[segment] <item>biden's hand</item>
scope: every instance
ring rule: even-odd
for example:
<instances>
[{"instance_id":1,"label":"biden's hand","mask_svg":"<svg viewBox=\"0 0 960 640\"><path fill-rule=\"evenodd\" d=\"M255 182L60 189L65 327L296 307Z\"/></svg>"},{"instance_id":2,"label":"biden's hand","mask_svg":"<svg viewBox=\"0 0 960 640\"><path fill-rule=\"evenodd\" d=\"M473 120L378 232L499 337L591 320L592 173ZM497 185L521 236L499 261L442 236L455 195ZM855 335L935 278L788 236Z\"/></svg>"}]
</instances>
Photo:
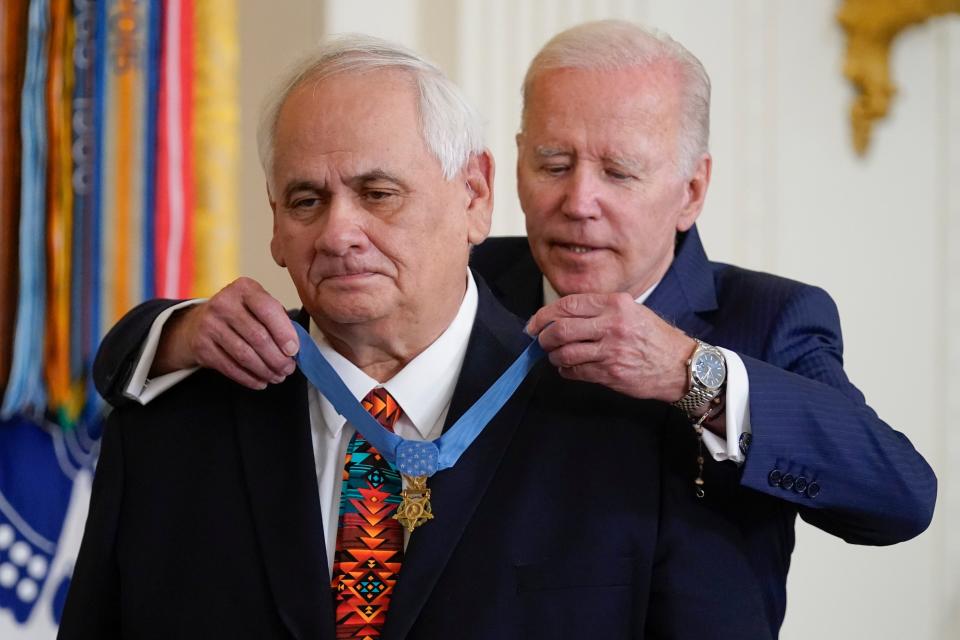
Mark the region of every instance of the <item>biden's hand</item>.
<instances>
[{"instance_id":1,"label":"biden's hand","mask_svg":"<svg viewBox=\"0 0 960 640\"><path fill-rule=\"evenodd\" d=\"M242 277L223 288L207 301L175 313L164 326L156 356L150 372L152 376L197 366L214 369L240 384L253 389L264 389L268 384L281 382L296 369L293 357L299 350L298 336L282 304L265 291L256 280Z\"/></svg>"},{"instance_id":2,"label":"biden's hand","mask_svg":"<svg viewBox=\"0 0 960 640\"><path fill-rule=\"evenodd\" d=\"M688 389L688 368L686 362L697 346L694 340L662 319L644 305L638 304L626 293L606 294L577 294L566 296L540 309L527 323L527 333L538 337L540 344L548 353L550 362L558 367L561 375L566 378L597 383L636 398L674 402L684 396Z\"/></svg>"}]
</instances>

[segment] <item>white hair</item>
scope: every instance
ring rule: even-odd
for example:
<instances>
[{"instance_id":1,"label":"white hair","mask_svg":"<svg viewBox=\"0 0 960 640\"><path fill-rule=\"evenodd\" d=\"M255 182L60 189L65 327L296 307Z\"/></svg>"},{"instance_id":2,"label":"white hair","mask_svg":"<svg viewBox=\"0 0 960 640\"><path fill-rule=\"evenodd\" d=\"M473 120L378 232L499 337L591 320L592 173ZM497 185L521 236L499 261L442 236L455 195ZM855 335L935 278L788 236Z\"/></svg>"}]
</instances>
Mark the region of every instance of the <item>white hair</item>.
<instances>
[{"instance_id":1,"label":"white hair","mask_svg":"<svg viewBox=\"0 0 960 640\"><path fill-rule=\"evenodd\" d=\"M361 73L386 69L400 70L409 73L417 88L420 132L430 152L438 160L447 181L456 176L472 156L484 150L482 123L478 114L465 98L459 88L437 67L409 49L382 39L361 34L343 34L327 38L291 67L281 78L264 103L257 134L258 151L261 164L269 181L272 171L276 125L283 105L293 91L308 81L318 81L342 73Z\"/></svg>"},{"instance_id":2,"label":"white hair","mask_svg":"<svg viewBox=\"0 0 960 640\"><path fill-rule=\"evenodd\" d=\"M710 80L701 62L682 45L663 32L621 20L604 20L585 23L562 32L552 38L538 53L529 66L522 88L525 115L527 98L533 81L538 74L551 69L572 68L595 70L617 70L646 66L658 61L668 61L677 65L682 77L679 151L678 164L682 173L689 175L700 155L708 151L709 141Z\"/></svg>"}]
</instances>

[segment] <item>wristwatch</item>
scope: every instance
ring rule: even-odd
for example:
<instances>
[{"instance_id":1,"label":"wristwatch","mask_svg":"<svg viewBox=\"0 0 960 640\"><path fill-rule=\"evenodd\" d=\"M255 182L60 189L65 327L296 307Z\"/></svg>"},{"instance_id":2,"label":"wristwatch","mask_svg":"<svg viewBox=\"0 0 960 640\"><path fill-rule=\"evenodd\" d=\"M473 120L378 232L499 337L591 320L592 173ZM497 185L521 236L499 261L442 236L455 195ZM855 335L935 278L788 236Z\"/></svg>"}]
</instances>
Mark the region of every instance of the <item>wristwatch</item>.
<instances>
[{"instance_id":1,"label":"wristwatch","mask_svg":"<svg viewBox=\"0 0 960 640\"><path fill-rule=\"evenodd\" d=\"M719 394L726 380L726 363L723 354L718 348L696 339L697 346L691 356L687 361L688 371L689 389L685 396L672 404L681 409L689 416L693 415L697 409L702 408Z\"/></svg>"}]
</instances>

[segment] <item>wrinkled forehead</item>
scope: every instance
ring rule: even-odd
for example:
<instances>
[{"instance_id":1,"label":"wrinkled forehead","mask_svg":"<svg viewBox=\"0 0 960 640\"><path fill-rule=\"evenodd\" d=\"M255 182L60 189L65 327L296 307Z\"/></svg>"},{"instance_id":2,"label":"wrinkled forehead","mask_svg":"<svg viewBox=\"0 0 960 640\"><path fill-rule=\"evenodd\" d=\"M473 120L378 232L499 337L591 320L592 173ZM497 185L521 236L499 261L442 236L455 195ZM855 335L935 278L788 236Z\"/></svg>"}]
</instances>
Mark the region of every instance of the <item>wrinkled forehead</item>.
<instances>
[{"instance_id":1,"label":"wrinkled forehead","mask_svg":"<svg viewBox=\"0 0 960 640\"><path fill-rule=\"evenodd\" d=\"M527 145L526 150L540 154L552 150L586 153L600 157L630 157L670 151L677 143L681 119L679 84L672 75L650 65L643 67L609 71L566 69L549 70L535 76L529 88L523 126L523 143Z\"/></svg>"},{"instance_id":2,"label":"wrinkled forehead","mask_svg":"<svg viewBox=\"0 0 960 640\"><path fill-rule=\"evenodd\" d=\"M419 133L419 117L416 86L407 73L394 70L375 70L362 72L343 72L327 77L306 80L290 92L279 111L275 129L278 142L286 142L307 136L314 138L314 142L338 137L341 132L376 135L392 128L412 129Z\"/></svg>"},{"instance_id":3,"label":"wrinkled forehead","mask_svg":"<svg viewBox=\"0 0 960 640\"><path fill-rule=\"evenodd\" d=\"M535 75L528 86L525 96L524 121L525 129L531 124L546 118L575 120L592 119L598 124L603 121L621 122L625 120L643 118L666 122L679 115L682 96L683 79L679 66L669 60L658 60L644 65L610 70L566 67L545 70Z\"/></svg>"},{"instance_id":4,"label":"wrinkled forehead","mask_svg":"<svg viewBox=\"0 0 960 640\"><path fill-rule=\"evenodd\" d=\"M376 166L383 167L398 166L410 161L410 154L427 150L420 133L417 91L408 74L392 70L377 70L360 73L342 73L317 80L305 81L290 93L280 109L275 127L273 168L274 178L279 179L294 168L300 173L318 164L335 164L350 163L350 172L361 172Z\"/></svg>"}]
</instances>

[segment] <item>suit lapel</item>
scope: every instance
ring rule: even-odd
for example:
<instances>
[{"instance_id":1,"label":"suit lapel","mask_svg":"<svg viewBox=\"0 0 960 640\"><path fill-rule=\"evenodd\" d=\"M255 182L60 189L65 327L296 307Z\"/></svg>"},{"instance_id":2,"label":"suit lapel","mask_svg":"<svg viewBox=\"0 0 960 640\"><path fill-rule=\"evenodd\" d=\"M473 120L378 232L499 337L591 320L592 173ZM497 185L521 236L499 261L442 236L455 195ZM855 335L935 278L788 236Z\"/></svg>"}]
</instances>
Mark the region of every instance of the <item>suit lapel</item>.
<instances>
[{"instance_id":1,"label":"suit lapel","mask_svg":"<svg viewBox=\"0 0 960 640\"><path fill-rule=\"evenodd\" d=\"M495 473L505 451L512 440L542 367L537 367L459 460L454 468L437 473L429 482L435 519L415 531L411 537L384 631L384 638L398 640L407 636L428 599ZM478 311L464 363L447 418L447 428L469 407L512 362L529 341L522 332L522 323L497 304L484 284L478 279L480 298Z\"/></svg>"},{"instance_id":2,"label":"suit lapel","mask_svg":"<svg viewBox=\"0 0 960 640\"><path fill-rule=\"evenodd\" d=\"M644 304L667 321L694 336L705 336L712 328L712 324L704 320L699 314L713 311L718 307L713 273L699 237L697 229L694 225L679 241L674 260L661 281Z\"/></svg>"},{"instance_id":3,"label":"suit lapel","mask_svg":"<svg viewBox=\"0 0 960 640\"><path fill-rule=\"evenodd\" d=\"M524 238L524 246L518 254L510 263L490 284L497 297L506 308L524 320L528 319L542 306L543 298L542 275L534 260Z\"/></svg>"},{"instance_id":4,"label":"suit lapel","mask_svg":"<svg viewBox=\"0 0 960 640\"><path fill-rule=\"evenodd\" d=\"M281 384L260 392L237 388L237 433L256 531L262 551L264 566L281 618L296 639L333 638L334 629L332 601L310 428L305 378L298 371Z\"/></svg>"}]
</instances>

